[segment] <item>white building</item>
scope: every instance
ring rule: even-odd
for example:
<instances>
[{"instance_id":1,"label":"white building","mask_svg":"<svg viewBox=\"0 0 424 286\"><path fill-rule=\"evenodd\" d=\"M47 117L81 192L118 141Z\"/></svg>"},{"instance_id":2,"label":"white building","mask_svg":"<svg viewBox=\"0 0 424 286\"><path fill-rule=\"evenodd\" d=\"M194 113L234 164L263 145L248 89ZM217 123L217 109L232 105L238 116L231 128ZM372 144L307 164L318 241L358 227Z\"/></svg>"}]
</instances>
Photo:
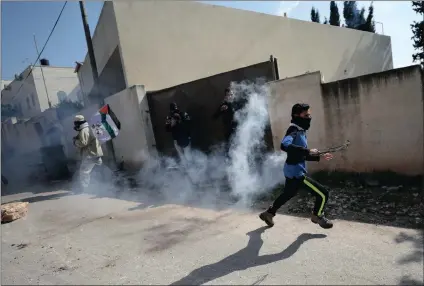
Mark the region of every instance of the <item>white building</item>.
<instances>
[{"instance_id":1,"label":"white building","mask_svg":"<svg viewBox=\"0 0 424 286\"><path fill-rule=\"evenodd\" d=\"M28 66L25 70L12 81L8 83L7 81L2 81L1 102L3 105L10 104L18 113L21 118L29 118L35 116L64 100L77 101L81 102L83 97L81 91L77 75L74 73L74 69L70 67L36 66ZM8 85L5 88L4 84Z\"/></svg>"},{"instance_id":2,"label":"white building","mask_svg":"<svg viewBox=\"0 0 424 286\"><path fill-rule=\"evenodd\" d=\"M265 61L272 55L278 59L280 79L320 70L326 81L333 81L393 69L391 41L388 36L283 17L217 6L191 1L105 1L93 38L93 45L102 93L105 97L137 84L143 84L147 90L157 90ZM87 55L83 64L78 70L84 94L89 94L93 86L93 79L89 60Z\"/></svg>"}]
</instances>

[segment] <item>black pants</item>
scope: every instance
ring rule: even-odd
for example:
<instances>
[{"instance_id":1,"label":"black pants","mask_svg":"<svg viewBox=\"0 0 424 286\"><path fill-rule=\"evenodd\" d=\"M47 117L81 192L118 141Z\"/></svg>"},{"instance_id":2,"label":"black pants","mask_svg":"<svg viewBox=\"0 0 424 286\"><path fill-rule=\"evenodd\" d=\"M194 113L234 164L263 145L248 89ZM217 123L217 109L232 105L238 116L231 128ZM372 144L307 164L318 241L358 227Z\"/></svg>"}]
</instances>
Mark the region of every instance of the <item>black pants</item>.
<instances>
[{"instance_id":1,"label":"black pants","mask_svg":"<svg viewBox=\"0 0 424 286\"><path fill-rule=\"evenodd\" d=\"M228 126L227 126L224 132L225 139L225 151L226 157L230 158L229 157L229 153L231 146L232 141L236 131L236 126L230 125Z\"/></svg>"},{"instance_id":2,"label":"black pants","mask_svg":"<svg viewBox=\"0 0 424 286\"><path fill-rule=\"evenodd\" d=\"M267 211L275 215L276 211L282 206L289 200L296 195L300 188L305 188L316 197L314 209L313 213L318 216L322 215L326 204L328 200L329 193L327 188L310 178L305 176L301 178L286 178L284 190L274 202Z\"/></svg>"}]
</instances>

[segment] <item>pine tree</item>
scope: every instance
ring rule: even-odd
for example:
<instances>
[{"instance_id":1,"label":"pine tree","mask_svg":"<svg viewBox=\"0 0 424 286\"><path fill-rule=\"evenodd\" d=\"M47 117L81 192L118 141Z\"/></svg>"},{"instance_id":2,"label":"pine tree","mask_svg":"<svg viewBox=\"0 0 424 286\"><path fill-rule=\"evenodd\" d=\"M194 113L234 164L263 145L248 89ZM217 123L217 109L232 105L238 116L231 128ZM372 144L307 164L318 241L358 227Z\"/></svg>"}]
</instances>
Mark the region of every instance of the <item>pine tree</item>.
<instances>
[{"instance_id":1,"label":"pine tree","mask_svg":"<svg viewBox=\"0 0 424 286\"><path fill-rule=\"evenodd\" d=\"M414 63L415 62L420 62L421 65L424 69L424 2L418 1L411 1L412 3L413 10L417 13L422 15L423 20L419 22L415 21L411 24L411 28L413 33L412 41L413 39L413 46L416 51L417 52L412 55Z\"/></svg>"},{"instance_id":2,"label":"pine tree","mask_svg":"<svg viewBox=\"0 0 424 286\"><path fill-rule=\"evenodd\" d=\"M355 28L356 16L357 10L356 5L356 1L344 1L343 4L343 16L345 20L346 27L349 28Z\"/></svg>"},{"instance_id":3,"label":"pine tree","mask_svg":"<svg viewBox=\"0 0 424 286\"><path fill-rule=\"evenodd\" d=\"M340 26L340 16L338 7L335 1L331 1L330 4L330 15L329 24L335 26Z\"/></svg>"},{"instance_id":4,"label":"pine tree","mask_svg":"<svg viewBox=\"0 0 424 286\"><path fill-rule=\"evenodd\" d=\"M312 6L311 13L311 21L314 22L320 23L320 18L318 10L317 10L313 7Z\"/></svg>"},{"instance_id":5,"label":"pine tree","mask_svg":"<svg viewBox=\"0 0 424 286\"><path fill-rule=\"evenodd\" d=\"M366 31L370 32L375 33L375 25L373 12L374 10L372 2L371 1L371 6L370 4L368 11L368 15L365 24L365 31Z\"/></svg>"},{"instance_id":6,"label":"pine tree","mask_svg":"<svg viewBox=\"0 0 424 286\"><path fill-rule=\"evenodd\" d=\"M367 31L365 15L365 8L361 8L360 12L359 13L355 18L355 22L354 27L355 29L363 31Z\"/></svg>"},{"instance_id":7,"label":"pine tree","mask_svg":"<svg viewBox=\"0 0 424 286\"><path fill-rule=\"evenodd\" d=\"M320 15L318 10L316 10L316 21L314 22L320 23Z\"/></svg>"}]
</instances>

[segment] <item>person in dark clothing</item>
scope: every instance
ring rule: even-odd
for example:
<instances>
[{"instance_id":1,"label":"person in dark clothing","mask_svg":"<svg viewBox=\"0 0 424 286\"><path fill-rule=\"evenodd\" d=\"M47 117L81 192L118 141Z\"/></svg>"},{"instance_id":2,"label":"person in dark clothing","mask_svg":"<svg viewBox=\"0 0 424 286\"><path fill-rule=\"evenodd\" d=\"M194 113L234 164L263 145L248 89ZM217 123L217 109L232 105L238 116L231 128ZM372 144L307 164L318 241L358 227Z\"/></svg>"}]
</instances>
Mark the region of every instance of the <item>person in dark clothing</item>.
<instances>
[{"instance_id":1,"label":"person in dark clothing","mask_svg":"<svg viewBox=\"0 0 424 286\"><path fill-rule=\"evenodd\" d=\"M225 139L227 143L227 149L228 149L232 136L237 128L237 123L234 117L236 111L241 108L241 104L237 101L235 101L234 96L231 90L228 87L225 91L225 95L224 99L217 110L213 115L214 119L221 117L223 122Z\"/></svg>"},{"instance_id":2,"label":"person in dark clothing","mask_svg":"<svg viewBox=\"0 0 424 286\"><path fill-rule=\"evenodd\" d=\"M191 143L190 128L190 118L187 112L183 112L179 110L177 104L174 102L170 104L170 110L169 114L166 119L165 127L168 132L171 132L175 147L181 160L190 160L190 147Z\"/></svg>"},{"instance_id":3,"label":"person in dark clothing","mask_svg":"<svg viewBox=\"0 0 424 286\"><path fill-rule=\"evenodd\" d=\"M1 182L6 185L8 185L8 181L6 177L2 175L1 176Z\"/></svg>"},{"instance_id":4,"label":"person in dark clothing","mask_svg":"<svg viewBox=\"0 0 424 286\"><path fill-rule=\"evenodd\" d=\"M284 173L286 180L283 192L273 203L267 210L259 215L260 219L264 221L271 228L274 224L273 219L278 209L282 206L289 200L296 195L300 188L305 188L313 194L316 198L311 220L314 223L318 224L323 228L331 228L334 224L324 216L324 209L327 203L329 194L327 188L307 176L306 165L305 161L320 161L320 156L317 149L308 149L307 138L306 131L309 129L311 121L310 108L308 104L298 104L293 105L291 114L292 118L291 123L281 143L281 150L287 153L286 162L284 168ZM324 160L331 160L333 157L330 153L323 154Z\"/></svg>"}]
</instances>

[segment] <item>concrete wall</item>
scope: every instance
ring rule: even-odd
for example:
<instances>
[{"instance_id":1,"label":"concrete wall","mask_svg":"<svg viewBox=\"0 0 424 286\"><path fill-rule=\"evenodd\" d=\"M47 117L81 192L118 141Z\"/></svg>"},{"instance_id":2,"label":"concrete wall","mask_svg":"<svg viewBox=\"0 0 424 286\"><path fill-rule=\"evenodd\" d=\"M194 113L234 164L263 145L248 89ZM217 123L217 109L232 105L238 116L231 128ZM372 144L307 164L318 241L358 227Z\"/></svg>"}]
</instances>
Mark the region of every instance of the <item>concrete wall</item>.
<instances>
[{"instance_id":1,"label":"concrete wall","mask_svg":"<svg viewBox=\"0 0 424 286\"><path fill-rule=\"evenodd\" d=\"M273 138L273 144L276 150L279 150L282 137L285 133L290 123L291 115L291 107L298 102L307 102L312 106L311 110L313 118L312 127L309 133L308 139L311 146L327 146L325 135L325 127L320 123L324 121L323 106L321 99L321 75L318 71L310 74L295 77L277 81L270 83L271 91L268 107Z\"/></svg>"},{"instance_id":2,"label":"concrete wall","mask_svg":"<svg viewBox=\"0 0 424 286\"><path fill-rule=\"evenodd\" d=\"M111 23L116 20L127 86L142 82L150 90L158 90L260 62L271 54L279 59L280 78L283 78L320 70L327 81L332 81L390 69L393 67L390 37L375 34L270 15L222 7L191 1L113 1L115 17L107 20ZM114 44L114 39L102 41L108 46Z\"/></svg>"},{"instance_id":3,"label":"concrete wall","mask_svg":"<svg viewBox=\"0 0 424 286\"><path fill-rule=\"evenodd\" d=\"M102 98L105 98L115 94L125 89L126 87L125 79L121 62L120 54L118 46L116 47L103 69L99 77L99 92Z\"/></svg>"},{"instance_id":4,"label":"concrete wall","mask_svg":"<svg viewBox=\"0 0 424 286\"><path fill-rule=\"evenodd\" d=\"M117 28L112 1L105 1L94 33L92 37L93 47L98 71L100 76L118 45L119 41ZM83 64L78 73L81 80L81 84L84 94L89 94L92 88L94 83L90 61L87 53Z\"/></svg>"},{"instance_id":5,"label":"concrete wall","mask_svg":"<svg viewBox=\"0 0 424 286\"><path fill-rule=\"evenodd\" d=\"M8 156L7 151L15 150L15 153L21 153L21 154L33 152L41 147L41 138L38 134L35 128L33 123L25 122L26 123L8 124L2 124L2 131L1 129L2 136L2 151L6 151L1 155Z\"/></svg>"},{"instance_id":6,"label":"concrete wall","mask_svg":"<svg viewBox=\"0 0 424 286\"><path fill-rule=\"evenodd\" d=\"M2 123L2 134L1 138L2 154L2 173L5 174L14 185L22 183L29 183L31 179L36 177L42 178L47 175L45 167L51 163L63 159L66 163L66 158L56 153L50 155L43 160L42 147L62 146L65 155L71 162L80 158L72 142L72 137L77 134L73 129L73 116L60 121L58 117L55 109L48 109L27 121L14 124L8 124ZM91 116L92 110L83 110L82 113Z\"/></svg>"},{"instance_id":7,"label":"concrete wall","mask_svg":"<svg viewBox=\"0 0 424 286\"><path fill-rule=\"evenodd\" d=\"M37 89L38 99L42 111L43 111L49 108L48 102L48 97L51 103L53 107L59 103L59 97L62 92L64 98L70 100L75 101L79 101L79 93L81 93L78 77L73 68L63 67L43 67L43 71L48 94L47 98L46 89L45 88L41 71L39 67L35 67L33 70L33 75L35 84Z\"/></svg>"},{"instance_id":8,"label":"concrete wall","mask_svg":"<svg viewBox=\"0 0 424 286\"><path fill-rule=\"evenodd\" d=\"M273 70L273 64L269 61L215 75L162 90L148 93L149 104L158 151L165 154L170 155L176 152L171 134L165 130L165 121L166 117L169 113L169 106L171 102L176 102L181 110L187 112L191 118L190 128L191 128L192 147L199 149L206 152L214 145L225 141L224 126L221 118L217 119L212 118L214 114L219 107L224 97L226 88L230 87L231 82L240 82L246 80L254 81L260 78L269 81L274 79ZM268 147L272 145L270 132L267 132L265 136Z\"/></svg>"},{"instance_id":9,"label":"concrete wall","mask_svg":"<svg viewBox=\"0 0 424 286\"><path fill-rule=\"evenodd\" d=\"M148 112L148 107L146 94L143 86L138 85L124 90L110 97L106 98L106 102L111 108L120 121L121 125L120 133L116 138L112 140L117 162L124 162L124 168L136 168L141 166L146 155L156 153L155 143L150 116Z\"/></svg>"},{"instance_id":10,"label":"concrete wall","mask_svg":"<svg viewBox=\"0 0 424 286\"><path fill-rule=\"evenodd\" d=\"M39 150L42 145L42 139L38 134L34 124L29 122L24 123L10 124L2 124L1 133L1 140L2 154L1 158L2 168L2 174L6 176L12 184L15 184L25 180L36 171L41 171L40 167L42 160Z\"/></svg>"},{"instance_id":11,"label":"concrete wall","mask_svg":"<svg viewBox=\"0 0 424 286\"><path fill-rule=\"evenodd\" d=\"M270 83L271 91L269 108L272 130L276 149L290 121L290 110L292 105L297 102L306 102L310 103L313 118L311 129L308 133L308 140L311 148L323 148L341 144L348 138L353 144L347 151L336 154L336 159L331 162L310 163L309 167L311 171L324 170L340 170L356 172L384 171L389 170L403 174L415 175L424 173L424 130L422 77L419 66L408 67L329 83L321 84L321 77L319 72L278 81Z\"/></svg>"}]
</instances>

